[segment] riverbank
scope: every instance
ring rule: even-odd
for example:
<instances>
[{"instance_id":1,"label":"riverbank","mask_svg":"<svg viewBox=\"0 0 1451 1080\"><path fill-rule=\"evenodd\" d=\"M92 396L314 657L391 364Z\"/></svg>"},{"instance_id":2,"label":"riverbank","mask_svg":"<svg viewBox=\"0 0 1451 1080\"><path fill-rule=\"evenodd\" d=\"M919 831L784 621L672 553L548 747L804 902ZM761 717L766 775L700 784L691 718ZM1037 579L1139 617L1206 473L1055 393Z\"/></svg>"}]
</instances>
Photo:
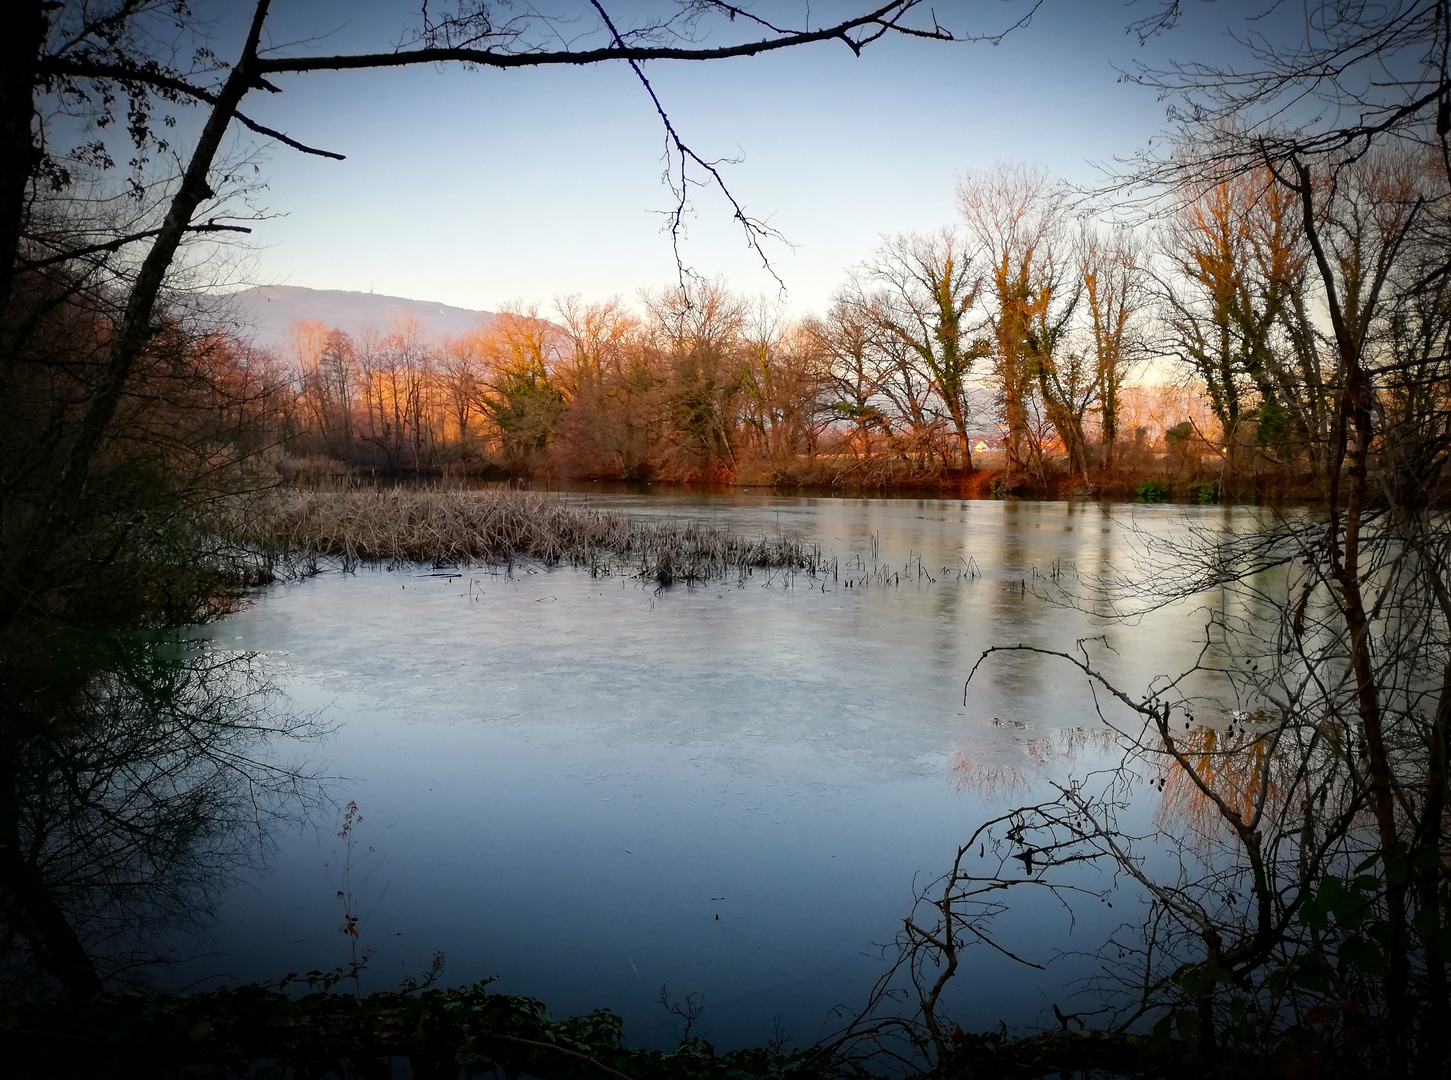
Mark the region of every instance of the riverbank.
<instances>
[{"instance_id":1,"label":"riverbank","mask_svg":"<svg viewBox=\"0 0 1451 1080\"><path fill-rule=\"evenodd\" d=\"M387 487L424 483L446 487L496 484L545 491L639 494L655 491L712 494L763 490L783 494L829 497L1070 500L1083 499L1129 502L1316 504L1326 497L1325 481L1304 471L1257 461L1231 473L1199 461L1153 460L1131 467L1070 473L1054 460L1037 476L1006 470L998 455L985 455L973 470L931 466L880 468L870 461L855 464L821 460L794 469L717 471L693 475L563 475L545 471L509 471L496 466L465 463L418 469L387 470L347 467L329 458L288 459L280 470L284 480L303 488Z\"/></svg>"}]
</instances>

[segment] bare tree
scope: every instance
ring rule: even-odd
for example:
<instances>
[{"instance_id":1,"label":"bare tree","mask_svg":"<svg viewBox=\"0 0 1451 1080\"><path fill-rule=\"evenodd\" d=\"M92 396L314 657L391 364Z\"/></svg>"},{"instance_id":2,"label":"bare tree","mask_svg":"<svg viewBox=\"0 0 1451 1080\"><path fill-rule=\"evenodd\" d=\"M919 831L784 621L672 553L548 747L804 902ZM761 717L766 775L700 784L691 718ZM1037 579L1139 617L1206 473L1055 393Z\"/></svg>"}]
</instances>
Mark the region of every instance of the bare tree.
<instances>
[{"instance_id":1,"label":"bare tree","mask_svg":"<svg viewBox=\"0 0 1451 1080\"><path fill-rule=\"evenodd\" d=\"M742 341L751 358L743 379L745 402L742 419L753 440L755 448L777 480L789 478L801 459L814 455L823 395L827 377L819 338L789 320L782 305L762 297L749 310Z\"/></svg>"},{"instance_id":2,"label":"bare tree","mask_svg":"<svg viewBox=\"0 0 1451 1080\"><path fill-rule=\"evenodd\" d=\"M452 416L459 445L467 448L473 437L471 419L476 410L482 387L482 363L476 334L461 338L447 340L442 349L439 362L439 373Z\"/></svg>"},{"instance_id":3,"label":"bare tree","mask_svg":"<svg viewBox=\"0 0 1451 1080\"><path fill-rule=\"evenodd\" d=\"M561 385L566 396L566 408L561 417L558 440L568 456L567 467L587 475L610 474L635 477L648 467L647 459L659 424L650 404L658 378L647 364L641 321L616 299L587 305L576 296L557 301L562 324L569 339L569 351L561 366Z\"/></svg>"},{"instance_id":4,"label":"bare tree","mask_svg":"<svg viewBox=\"0 0 1451 1080\"><path fill-rule=\"evenodd\" d=\"M872 317L880 334L906 356L951 423L956 438L960 468L972 469L968 382L974 363L987 352L977 327L969 318L980 292L969 253L964 251L962 241L948 230L931 236L900 236L886 240L862 273L860 308Z\"/></svg>"},{"instance_id":5,"label":"bare tree","mask_svg":"<svg viewBox=\"0 0 1451 1080\"><path fill-rule=\"evenodd\" d=\"M989 172L965 177L958 185L959 204L970 235L980 250L993 296L994 363L1006 425L1007 487L1013 488L1016 476L1043 477L1042 445L1033 419L1035 390L1040 386L1038 362L1045 349L1055 347L1067 322L1062 310L1077 301L1060 293L1062 254L1055 249L1063 242L1066 213L1065 193L1054 189L1044 171L1006 165Z\"/></svg>"},{"instance_id":6,"label":"bare tree","mask_svg":"<svg viewBox=\"0 0 1451 1080\"><path fill-rule=\"evenodd\" d=\"M1094 366L1095 391L1100 417L1100 466L1106 471L1113 469L1115 445L1120 433L1120 397L1126 374L1144 354L1144 317L1147 306L1146 277L1139 241L1129 232L1120 228L1106 235L1086 226L1082 240L1084 302L1089 319Z\"/></svg>"},{"instance_id":7,"label":"bare tree","mask_svg":"<svg viewBox=\"0 0 1451 1080\"><path fill-rule=\"evenodd\" d=\"M649 298L651 348L663 382L667 453L687 476L702 479L726 479L737 470L735 433L742 404L748 358L744 338L747 316L747 306L718 282L700 282L683 291L673 290Z\"/></svg>"},{"instance_id":8,"label":"bare tree","mask_svg":"<svg viewBox=\"0 0 1451 1080\"><path fill-rule=\"evenodd\" d=\"M1303 454L1314 460L1324 436L1326 376L1306 295L1306 248L1295 199L1265 168L1185 191L1173 217L1160 232L1160 242L1175 275L1161 287L1168 338L1162 348L1175 356L1205 385L1222 433L1226 466L1233 474L1248 450L1289 461Z\"/></svg>"},{"instance_id":9,"label":"bare tree","mask_svg":"<svg viewBox=\"0 0 1451 1080\"><path fill-rule=\"evenodd\" d=\"M885 379L880 352L875 348L874 339L876 320L847 294L836 299L825 316L807 323L808 331L815 335L828 362L836 399L830 406L831 411L854 428L851 444L852 453L860 460L870 457L874 433L884 433L891 423L882 410L883 386Z\"/></svg>"}]
</instances>

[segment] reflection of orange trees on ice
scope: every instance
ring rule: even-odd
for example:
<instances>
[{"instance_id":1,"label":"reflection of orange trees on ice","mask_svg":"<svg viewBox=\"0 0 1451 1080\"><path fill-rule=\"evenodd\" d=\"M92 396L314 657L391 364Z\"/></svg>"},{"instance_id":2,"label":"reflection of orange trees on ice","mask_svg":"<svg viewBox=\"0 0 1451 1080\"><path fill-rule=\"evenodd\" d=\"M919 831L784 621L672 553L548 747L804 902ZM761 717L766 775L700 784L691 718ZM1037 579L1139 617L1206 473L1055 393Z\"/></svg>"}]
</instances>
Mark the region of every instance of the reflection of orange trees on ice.
<instances>
[{"instance_id":1,"label":"reflection of orange trees on ice","mask_svg":"<svg viewBox=\"0 0 1451 1080\"><path fill-rule=\"evenodd\" d=\"M1241 823L1252 821L1267 803L1281 800L1283 793L1273 777L1275 736L1270 733L1231 729L1224 731L1204 726L1174 737L1178 760L1170 759L1159 783L1163 798L1157 817L1161 824L1182 824L1203 835L1224 830L1235 815Z\"/></svg>"},{"instance_id":2,"label":"reflection of orange trees on ice","mask_svg":"<svg viewBox=\"0 0 1451 1080\"><path fill-rule=\"evenodd\" d=\"M1201 727L1174 735L1173 754L1160 754L1165 771L1156 779L1163 796L1156 818L1162 827L1181 826L1207 840L1224 836L1241 825L1264 829L1264 822L1301 821L1312 810L1316 826L1322 828L1339 819L1343 828L1358 830L1374 827L1374 818L1366 808L1356 808L1357 787L1332 781L1331 776L1355 752L1340 724L1330 721L1302 728L1272 724L1264 712L1255 712L1229 728ZM1451 812L1447 813L1444 826L1451 831ZM1451 864L1450 849L1442 855Z\"/></svg>"},{"instance_id":3,"label":"reflection of orange trees on ice","mask_svg":"<svg viewBox=\"0 0 1451 1080\"><path fill-rule=\"evenodd\" d=\"M1117 734L1107 729L1077 727L1055 730L1048 734L1022 738L1010 736L1008 741L1019 749L1025 761L1019 763L998 760L987 761L961 748L954 751L951 764L951 778L955 791L968 792L991 798L1015 794L1027 790L1033 776L1055 766L1077 764L1086 752L1106 752L1119 744ZM1001 722L996 726L1009 726Z\"/></svg>"},{"instance_id":4,"label":"reflection of orange trees on ice","mask_svg":"<svg viewBox=\"0 0 1451 1080\"><path fill-rule=\"evenodd\" d=\"M1115 731L1104 728L1076 727L1056 730L1049 736L1037 737L1026 740L1023 747L1037 766L1041 768L1060 763L1075 765L1087 752L1106 752L1119 744L1119 737Z\"/></svg>"},{"instance_id":5,"label":"reflection of orange trees on ice","mask_svg":"<svg viewBox=\"0 0 1451 1080\"><path fill-rule=\"evenodd\" d=\"M1027 775L1016 765L1005 763L990 764L973 760L960 751L954 753L951 766L953 788L959 792L969 792L991 798L1017 794L1028 787Z\"/></svg>"}]
</instances>

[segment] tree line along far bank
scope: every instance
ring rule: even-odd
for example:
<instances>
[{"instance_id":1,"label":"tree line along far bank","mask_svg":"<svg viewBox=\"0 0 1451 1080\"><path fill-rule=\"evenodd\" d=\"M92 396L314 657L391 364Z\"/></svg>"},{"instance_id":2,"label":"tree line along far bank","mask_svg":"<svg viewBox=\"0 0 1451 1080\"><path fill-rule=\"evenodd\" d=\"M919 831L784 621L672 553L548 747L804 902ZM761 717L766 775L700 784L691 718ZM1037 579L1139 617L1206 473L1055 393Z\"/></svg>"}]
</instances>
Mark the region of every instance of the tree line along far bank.
<instances>
[{"instance_id":1,"label":"tree line along far bank","mask_svg":"<svg viewBox=\"0 0 1451 1080\"><path fill-rule=\"evenodd\" d=\"M711 280L644 294L639 305L565 297L550 313L521 305L466 335L439 340L413 319L351 335L320 322L295 322L290 345L271 353L228 342L287 453L284 470L326 474L358 469L397 474L458 473L881 487L977 478L985 492L1130 491L1148 486L1232 494L1273 489L1309 494L1326 478L1338 365L1295 196L1264 169L1178 190L1173 207L1140 228L1103 228L1038 169L1004 166L959 183L960 223L935 233L892 236L848 275L825 313L792 318L779 298L746 299ZM1408 374L1443 352L1449 312L1440 290L1413 289L1444 249L1446 223L1431 214L1405 228L1440 165L1403 154L1368 156L1337 178L1336 202L1353 227L1341 261L1354 278L1384 280L1370 335L1381 366ZM1400 391L1393 376L1383 388L1382 405L1394 410Z\"/></svg>"}]
</instances>

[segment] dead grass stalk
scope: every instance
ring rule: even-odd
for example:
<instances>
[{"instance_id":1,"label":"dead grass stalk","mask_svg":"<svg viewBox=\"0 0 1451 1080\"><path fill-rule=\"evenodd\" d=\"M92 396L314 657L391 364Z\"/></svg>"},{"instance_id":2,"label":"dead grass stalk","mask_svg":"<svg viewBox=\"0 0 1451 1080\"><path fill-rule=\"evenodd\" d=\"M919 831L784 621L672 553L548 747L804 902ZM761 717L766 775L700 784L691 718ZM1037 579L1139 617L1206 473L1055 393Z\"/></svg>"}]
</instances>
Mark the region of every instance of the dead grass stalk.
<instances>
[{"instance_id":1,"label":"dead grass stalk","mask_svg":"<svg viewBox=\"0 0 1451 1080\"><path fill-rule=\"evenodd\" d=\"M817 546L787 535L750 537L691 519L639 517L548 494L505 489L479 490L369 490L291 491L276 493L233 523L231 539L277 561L328 555L342 560L345 566L370 562L423 562L439 567L524 562L582 567L598 575L626 574L665 585L745 576L757 568L815 574L832 571L831 562Z\"/></svg>"}]
</instances>

